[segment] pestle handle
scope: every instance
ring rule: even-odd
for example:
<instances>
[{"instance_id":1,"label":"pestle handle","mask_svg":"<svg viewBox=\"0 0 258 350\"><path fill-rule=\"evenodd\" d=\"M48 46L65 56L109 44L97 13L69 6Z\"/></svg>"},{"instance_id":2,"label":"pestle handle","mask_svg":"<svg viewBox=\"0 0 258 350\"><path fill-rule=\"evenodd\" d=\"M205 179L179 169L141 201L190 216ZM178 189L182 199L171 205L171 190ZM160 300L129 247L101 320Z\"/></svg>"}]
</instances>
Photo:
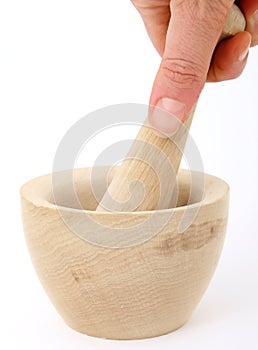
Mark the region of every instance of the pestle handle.
<instances>
[{"instance_id":1,"label":"pestle handle","mask_svg":"<svg viewBox=\"0 0 258 350\"><path fill-rule=\"evenodd\" d=\"M194 113L194 109L188 116L184 123L172 137L166 137L154 129L149 126L147 122L142 126L130 150L125 159L115 172L113 179L96 211L141 211L161 209L171 207L176 205L176 177L180 165L183 152ZM222 40L227 37L232 36L245 29L246 23L244 16L237 6L233 4L227 20L220 38Z\"/></svg>"}]
</instances>

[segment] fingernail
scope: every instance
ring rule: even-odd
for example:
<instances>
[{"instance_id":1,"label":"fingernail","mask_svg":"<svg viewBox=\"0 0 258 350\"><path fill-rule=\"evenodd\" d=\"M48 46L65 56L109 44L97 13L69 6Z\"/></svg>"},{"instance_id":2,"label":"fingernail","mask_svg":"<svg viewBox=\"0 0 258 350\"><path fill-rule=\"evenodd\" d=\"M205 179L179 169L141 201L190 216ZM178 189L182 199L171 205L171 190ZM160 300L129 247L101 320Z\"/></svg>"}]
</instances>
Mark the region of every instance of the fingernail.
<instances>
[{"instance_id":1,"label":"fingernail","mask_svg":"<svg viewBox=\"0 0 258 350\"><path fill-rule=\"evenodd\" d=\"M247 46L239 56L239 61L241 62L245 60L249 52L250 47L251 43L251 40L248 46Z\"/></svg>"},{"instance_id":2,"label":"fingernail","mask_svg":"<svg viewBox=\"0 0 258 350\"><path fill-rule=\"evenodd\" d=\"M161 98L158 102L149 117L149 122L151 126L166 134L171 135L175 133L179 128L181 126L184 119L186 106L181 102L173 99L167 98Z\"/></svg>"}]
</instances>

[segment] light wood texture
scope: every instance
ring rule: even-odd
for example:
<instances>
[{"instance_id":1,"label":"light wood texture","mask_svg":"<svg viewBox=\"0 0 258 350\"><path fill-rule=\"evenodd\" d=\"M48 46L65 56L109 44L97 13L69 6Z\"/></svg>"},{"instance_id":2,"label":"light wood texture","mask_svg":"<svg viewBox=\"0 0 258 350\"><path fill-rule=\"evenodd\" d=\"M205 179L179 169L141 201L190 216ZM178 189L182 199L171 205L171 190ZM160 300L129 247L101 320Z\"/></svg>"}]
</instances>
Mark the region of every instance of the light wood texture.
<instances>
[{"instance_id":1,"label":"light wood texture","mask_svg":"<svg viewBox=\"0 0 258 350\"><path fill-rule=\"evenodd\" d=\"M148 232L150 228L147 218L154 212L111 213L95 211L97 203L91 190L91 169L75 169L74 174L75 191L84 209L79 209L80 205L74 203L66 176L61 175L53 194L51 174L34 179L23 186L21 192L22 215L26 240L33 264L44 288L55 307L68 325L78 331L92 336L115 339L137 339L158 336L172 331L183 325L189 318L207 287L216 267L223 244L227 221L229 188L221 179L208 175L204 176L204 194L202 202L196 203L200 190L199 186L191 186L191 177L188 171L179 171L180 190L178 207L174 209L156 211L157 216L152 225L157 232L140 244L137 240L141 230ZM126 248L103 247L90 242L89 238L95 239L102 233L115 247L117 228L128 226L133 227L135 242ZM198 212L187 230L180 234L178 228L186 211L199 207ZM92 227L83 221L84 216L99 223L99 229L91 235ZM104 168L99 168L99 186L104 189ZM80 233L73 232L63 217L69 218L71 224L76 223ZM168 215L169 220L164 227L160 227L164 216ZM193 195L190 204L186 206L190 193L190 187ZM196 173L198 185L198 178L203 175ZM56 206L54 197L58 199Z\"/></svg>"},{"instance_id":2,"label":"light wood texture","mask_svg":"<svg viewBox=\"0 0 258 350\"><path fill-rule=\"evenodd\" d=\"M186 121L175 135L170 138L166 137L147 125L143 125L134 143L116 176L102 199L96 211L139 211L161 209L167 208L173 206L176 196L174 192L176 185L176 177L192 120L194 111L187 117ZM244 30L246 25L245 18L237 6L233 4L229 16L222 34L220 40Z\"/></svg>"}]
</instances>

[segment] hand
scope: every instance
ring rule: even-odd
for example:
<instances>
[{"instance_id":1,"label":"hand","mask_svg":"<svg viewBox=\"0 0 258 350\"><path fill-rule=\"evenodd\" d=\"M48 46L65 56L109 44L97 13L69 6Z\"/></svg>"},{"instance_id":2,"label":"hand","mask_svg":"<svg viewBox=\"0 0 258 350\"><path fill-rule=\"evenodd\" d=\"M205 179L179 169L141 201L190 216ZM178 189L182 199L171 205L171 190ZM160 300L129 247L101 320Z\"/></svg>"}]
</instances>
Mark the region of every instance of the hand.
<instances>
[{"instance_id":1,"label":"hand","mask_svg":"<svg viewBox=\"0 0 258 350\"><path fill-rule=\"evenodd\" d=\"M215 82L237 78L242 72L246 64L250 46L258 45L258 0L239 0L237 4L245 15L247 23L246 31L240 33L217 44L233 1L230 0L131 0L142 17L148 33L155 47L163 58L154 83L150 100L150 105L159 108L169 113L152 113L148 120L154 127L168 134L173 133L178 126L178 121L183 122L196 103L206 81ZM170 115L177 118L169 118Z\"/></svg>"}]
</instances>

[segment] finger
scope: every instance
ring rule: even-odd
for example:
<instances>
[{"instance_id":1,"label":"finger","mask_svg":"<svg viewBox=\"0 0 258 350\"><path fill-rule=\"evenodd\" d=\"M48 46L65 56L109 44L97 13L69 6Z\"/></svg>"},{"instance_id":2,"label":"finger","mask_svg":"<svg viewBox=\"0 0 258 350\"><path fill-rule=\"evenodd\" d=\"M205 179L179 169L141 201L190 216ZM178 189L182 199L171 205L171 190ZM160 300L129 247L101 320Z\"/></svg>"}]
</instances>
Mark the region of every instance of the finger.
<instances>
[{"instance_id":1,"label":"finger","mask_svg":"<svg viewBox=\"0 0 258 350\"><path fill-rule=\"evenodd\" d=\"M164 50L167 31L170 18L170 0L133 0L132 2L137 9L141 16L149 36L154 46L162 57Z\"/></svg>"},{"instance_id":2,"label":"finger","mask_svg":"<svg viewBox=\"0 0 258 350\"><path fill-rule=\"evenodd\" d=\"M245 31L239 33L233 37L225 40L218 45L215 51L208 74L207 79L208 82L216 82L233 79L238 77L242 72L245 67L252 38L250 33Z\"/></svg>"},{"instance_id":3,"label":"finger","mask_svg":"<svg viewBox=\"0 0 258 350\"><path fill-rule=\"evenodd\" d=\"M240 0L238 1L237 2L238 6L240 7L246 18L247 24L246 30L252 35L252 46L258 45L258 0Z\"/></svg>"},{"instance_id":4,"label":"finger","mask_svg":"<svg viewBox=\"0 0 258 350\"><path fill-rule=\"evenodd\" d=\"M150 101L151 105L156 107L149 117L149 121L151 125L165 133L170 134L176 131L179 126L179 122L183 122L197 101L206 80L212 56L230 9L232 2L227 2L227 7L225 7L225 1L216 2L204 1L202 3L192 2L190 6L187 0L175 0L171 2L172 9L172 13L167 35L164 55L154 83ZM166 115L159 110L167 112Z\"/></svg>"}]
</instances>

